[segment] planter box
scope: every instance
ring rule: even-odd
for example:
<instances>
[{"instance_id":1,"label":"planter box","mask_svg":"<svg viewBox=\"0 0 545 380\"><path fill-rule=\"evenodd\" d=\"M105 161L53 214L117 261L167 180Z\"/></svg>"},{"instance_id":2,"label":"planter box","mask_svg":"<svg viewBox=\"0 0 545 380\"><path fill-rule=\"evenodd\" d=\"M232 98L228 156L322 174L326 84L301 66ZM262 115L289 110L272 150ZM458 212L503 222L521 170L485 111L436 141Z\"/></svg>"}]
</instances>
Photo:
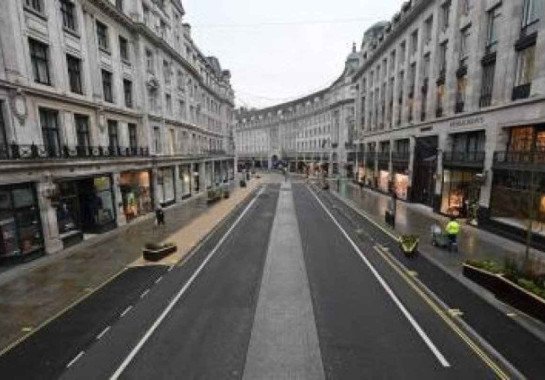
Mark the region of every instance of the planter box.
<instances>
[{"instance_id":1,"label":"planter box","mask_svg":"<svg viewBox=\"0 0 545 380\"><path fill-rule=\"evenodd\" d=\"M490 291L500 300L510 305L535 318L545 322L545 300L544 300L509 280L499 274L495 274L479 268L467 264L463 264L463 275Z\"/></svg>"},{"instance_id":2,"label":"planter box","mask_svg":"<svg viewBox=\"0 0 545 380\"><path fill-rule=\"evenodd\" d=\"M177 251L177 246L175 245L169 245L162 248L152 249L144 248L143 251L143 256L145 260L152 261L158 261L173 253Z\"/></svg>"}]
</instances>

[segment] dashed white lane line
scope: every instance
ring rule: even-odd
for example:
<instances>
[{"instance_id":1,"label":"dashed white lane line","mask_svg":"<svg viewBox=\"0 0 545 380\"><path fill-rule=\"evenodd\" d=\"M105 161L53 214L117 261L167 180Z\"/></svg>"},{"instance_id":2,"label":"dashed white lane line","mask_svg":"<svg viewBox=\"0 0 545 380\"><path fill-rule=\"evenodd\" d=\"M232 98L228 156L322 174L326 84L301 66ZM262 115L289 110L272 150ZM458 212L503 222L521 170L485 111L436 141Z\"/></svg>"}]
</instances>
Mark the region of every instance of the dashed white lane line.
<instances>
[{"instance_id":1,"label":"dashed white lane line","mask_svg":"<svg viewBox=\"0 0 545 380\"><path fill-rule=\"evenodd\" d=\"M66 366L66 368L68 368L70 367L78 360L83 356L85 352L84 351L80 351Z\"/></svg>"},{"instance_id":2,"label":"dashed white lane line","mask_svg":"<svg viewBox=\"0 0 545 380\"><path fill-rule=\"evenodd\" d=\"M213 248L208 254L204 260L172 300L142 337L138 343L120 365L115 372L111 375L110 380L118 379L123 372L150 337L163 321L201 272L236 227L246 215L261 194L266 190L263 186L256 196L252 199L239 216Z\"/></svg>"},{"instance_id":3,"label":"dashed white lane line","mask_svg":"<svg viewBox=\"0 0 545 380\"><path fill-rule=\"evenodd\" d=\"M140 296L141 300L142 299L150 292L150 289L146 289Z\"/></svg>"},{"instance_id":4,"label":"dashed white lane line","mask_svg":"<svg viewBox=\"0 0 545 380\"><path fill-rule=\"evenodd\" d=\"M163 276L160 276L162 277L158 277L155 281L155 284L157 284L162 280Z\"/></svg>"},{"instance_id":5,"label":"dashed white lane line","mask_svg":"<svg viewBox=\"0 0 545 380\"><path fill-rule=\"evenodd\" d=\"M406 308L393 291L388 284L362 252L357 245L319 198L313 191L310 191L325 212L337 227L359 256L385 291L402 313L443 367L450 367L450 363L446 359L419 324Z\"/></svg>"},{"instance_id":6,"label":"dashed white lane line","mask_svg":"<svg viewBox=\"0 0 545 380\"><path fill-rule=\"evenodd\" d=\"M120 315L120 317L123 317L134 307L131 305L127 307Z\"/></svg>"},{"instance_id":7,"label":"dashed white lane line","mask_svg":"<svg viewBox=\"0 0 545 380\"><path fill-rule=\"evenodd\" d=\"M110 330L111 326L107 326L101 333L97 335L96 339L99 340Z\"/></svg>"}]
</instances>

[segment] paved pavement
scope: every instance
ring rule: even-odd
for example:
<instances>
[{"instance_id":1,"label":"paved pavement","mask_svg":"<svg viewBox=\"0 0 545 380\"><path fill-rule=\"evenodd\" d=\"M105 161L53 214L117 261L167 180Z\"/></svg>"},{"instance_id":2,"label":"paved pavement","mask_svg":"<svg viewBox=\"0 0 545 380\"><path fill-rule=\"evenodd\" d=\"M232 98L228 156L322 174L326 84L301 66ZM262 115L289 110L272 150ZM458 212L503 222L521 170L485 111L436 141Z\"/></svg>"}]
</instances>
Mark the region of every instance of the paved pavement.
<instances>
[{"instance_id":1,"label":"paved pavement","mask_svg":"<svg viewBox=\"0 0 545 380\"><path fill-rule=\"evenodd\" d=\"M141 259L141 249L146 242L152 241L175 240L180 248L176 261L180 259L246 196L251 193L262 179L252 179L246 189L239 188L237 183L232 189L231 197L212 206L207 205L205 194L193 197L182 204L166 209L166 226L157 228L152 215L132 222L128 225L108 233L93 240L89 240L58 254L48 256L0 274L0 315L8 317L0 318L0 351L16 341L30 334L41 325L74 303L87 296L113 277L121 272L129 265L144 265ZM171 265L175 262L170 260L161 264Z\"/></svg>"},{"instance_id":2,"label":"paved pavement","mask_svg":"<svg viewBox=\"0 0 545 380\"><path fill-rule=\"evenodd\" d=\"M402 201L397 201L396 230L401 233L416 234L421 237L421 244L425 252L429 253L431 257L441 263L445 267L459 273L462 263L467 259L492 259L501 264L508 258L521 256L525 249L524 245L469 225L463 225L459 243L459 252L455 254L432 246L430 228L435 222L444 227L448 219L435 213L428 207L418 204L413 204ZM341 184L340 195L350 200L378 221L383 223L385 212L388 206L389 196L366 188L362 190L354 184L345 180ZM545 252L532 249L533 255L543 260L543 270L545 270ZM335 190L339 189L334 185Z\"/></svg>"}]
</instances>

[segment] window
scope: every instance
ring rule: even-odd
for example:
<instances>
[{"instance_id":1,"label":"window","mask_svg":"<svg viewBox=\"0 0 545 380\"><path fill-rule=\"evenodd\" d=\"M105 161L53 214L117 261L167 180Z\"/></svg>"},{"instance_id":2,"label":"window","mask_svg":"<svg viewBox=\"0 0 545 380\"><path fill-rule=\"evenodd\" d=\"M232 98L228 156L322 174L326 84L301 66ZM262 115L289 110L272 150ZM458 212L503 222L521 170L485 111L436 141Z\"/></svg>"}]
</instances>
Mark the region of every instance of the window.
<instances>
[{"instance_id":1,"label":"window","mask_svg":"<svg viewBox=\"0 0 545 380\"><path fill-rule=\"evenodd\" d=\"M460 62L460 66L466 66L466 62L468 57L468 42L470 34L470 27L466 27L460 31L460 57L459 55Z\"/></svg>"},{"instance_id":2,"label":"window","mask_svg":"<svg viewBox=\"0 0 545 380\"><path fill-rule=\"evenodd\" d=\"M424 80L426 80L429 78L430 60L430 55L429 53L425 55L424 58L422 66L422 75Z\"/></svg>"},{"instance_id":3,"label":"window","mask_svg":"<svg viewBox=\"0 0 545 380\"><path fill-rule=\"evenodd\" d=\"M69 79L70 91L75 93L82 94L83 92L82 88L81 73L81 63L80 59L70 55L66 56L67 61L68 75Z\"/></svg>"},{"instance_id":4,"label":"window","mask_svg":"<svg viewBox=\"0 0 545 380\"><path fill-rule=\"evenodd\" d=\"M123 61L128 62L130 61L129 54L129 46L128 41L125 37L119 36L119 42L120 56Z\"/></svg>"},{"instance_id":5,"label":"window","mask_svg":"<svg viewBox=\"0 0 545 380\"><path fill-rule=\"evenodd\" d=\"M425 22L425 44L428 44L432 39L432 34L433 20L433 16L430 16Z\"/></svg>"},{"instance_id":6,"label":"window","mask_svg":"<svg viewBox=\"0 0 545 380\"><path fill-rule=\"evenodd\" d=\"M129 140L129 144L131 149L133 150L137 149L138 145L137 130L137 125L132 123L128 123Z\"/></svg>"},{"instance_id":7,"label":"window","mask_svg":"<svg viewBox=\"0 0 545 380\"><path fill-rule=\"evenodd\" d=\"M487 17L488 18L487 23L487 31L486 50L486 54L491 53L496 51L496 46L498 41L497 38L497 31L500 13L499 12L499 6L489 11Z\"/></svg>"},{"instance_id":8,"label":"window","mask_svg":"<svg viewBox=\"0 0 545 380\"><path fill-rule=\"evenodd\" d=\"M529 26L536 23L540 18L543 12L543 0L525 0L524 5L523 12L522 25L522 29L525 30ZM526 33L529 34L531 33Z\"/></svg>"},{"instance_id":9,"label":"window","mask_svg":"<svg viewBox=\"0 0 545 380\"><path fill-rule=\"evenodd\" d=\"M484 65L483 66L483 72L481 93L480 102L480 107L486 107L491 105L491 101L493 89L495 70L495 60Z\"/></svg>"},{"instance_id":10,"label":"window","mask_svg":"<svg viewBox=\"0 0 545 380\"><path fill-rule=\"evenodd\" d=\"M450 8L451 5L450 1L448 1L441 5L441 23L442 31L444 31L449 28Z\"/></svg>"},{"instance_id":11,"label":"window","mask_svg":"<svg viewBox=\"0 0 545 380\"><path fill-rule=\"evenodd\" d=\"M399 63L400 66L403 66L406 58L406 43L407 42L403 41L400 46L400 50Z\"/></svg>"},{"instance_id":12,"label":"window","mask_svg":"<svg viewBox=\"0 0 545 380\"><path fill-rule=\"evenodd\" d=\"M171 115L172 113L172 102L171 95L169 94L165 94L166 111L168 115Z\"/></svg>"},{"instance_id":13,"label":"window","mask_svg":"<svg viewBox=\"0 0 545 380\"><path fill-rule=\"evenodd\" d=\"M96 25L97 40L98 46L99 48L108 51L109 49L108 33L108 29L107 26L102 23L98 21L97 20Z\"/></svg>"},{"instance_id":14,"label":"window","mask_svg":"<svg viewBox=\"0 0 545 380\"><path fill-rule=\"evenodd\" d=\"M58 112L54 110L46 109L41 109L39 110L43 141L44 148L47 153L48 157L56 157L60 156L61 151L60 146L59 127L58 122Z\"/></svg>"},{"instance_id":15,"label":"window","mask_svg":"<svg viewBox=\"0 0 545 380\"><path fill-rule=\"evenodd\" d=\"M76 23L75 8L73 3L69 0L60 0L60 8L62 16L63 23L63 27L72 31L76 31Z\"/></svg>"},{"instance_id":16,"label":"window","mask_svg":"<svg viewBox=\"0 0 545 380\"><path fill-rule=\"evenodd\" d=\"M170 84L171 79L171 75L170 64L167 62L169 61L164 60L163 63L163 70L164 80L166 84Z\"/></svg>"},{"instance_id":17,"label":"window","mask_svg":"<svg viewBox=\"0 0 545 380\"><path fill-rule=\"evenodd\" d=\"M49 62L48 47L47 45L32 39L29 39L29 46L34 78L35 82L48 85L51 85L51 80L49 70Z\"/></svg>"},{"instance_id":18,"label":"window","mask_svg":"<svg viewBox=\"0 0 545 380\"><path fill-rule=\"evenodd\" d=\"M150 22L150 12L148 7L144 5L143 8L143 20L145 25L148 26L149 26Z\"/></svg>"},{"instance_id":19,"label":"window","mask_svg":"<svg viewBox=\"0 0 545 380\"><path fill-rule=\"evenodd\" d=\"M535 51L535 45L533 45L521 51L518 53L517 62L516 85L521 85L530 84L532 81L534 73Z\"/></svg>"},{"instance_id":20,"label":"window","mask_svg":"<svg viewBox=\"0 0 545 380\"><path fill-rule=\"evenodd\" d=\"M160 135L160 131L159 127L155 126L154 128L153 126L153 138L155 153L160 153L161 149Z\"/></svg>"},{"instance_id":21,"label":"window","mask_svg":"<svg viewBox=\"0 0 545 380\"><path fill-rule=\"evenodd\" d=\"M133 107L132 90L132 83L129 79L124 79L123 82L124 93L125 105L128 109Z\"/></svg>"},{"instance_id":22,"label":"window","mask_svg":"<svg viewBox=\"0 0 545 380\"><path fill-rule=\"evenodd\" d=\"M166 25L164 21L162 20L160 20L159 29L159 33L161 37L161 38L166 39Z\"/></svg>"},{"instance_id":23,"label":"window","mask_svg":"<svg viewBox=\"0 0 545 380\"><path fill-rule=\"evenodd\" d=\"M123 10L123 0L116 0L115 3L117 9L122 12Z\"/></svg>"},{"instance_id":24,"label":"window","mask_svg":"<svg viewBox=\"0 0 545 380\"><path fill-rule=\"evenodd\" d=\"M112 74L106 70L102 70L102 78L103 92L103 96L104 100L108 102L113 103L113 99L112 80Z\"/></svg>"},{"instance_id":25,"label":"window","mask_svg":"<svg viewBox=\"0 0 545 380\"><path fill-rule=\"evenodd\" d=\"M467 81L467 77L468 76L464 75L457 78L456 90L456 94L455 113L460 113L464 111L466 93Z\"/></svg>"},{"instance_id":26,"label":"window","mask_svg":"<svg viewBox=\"0 0 545 380\"><path fill-rule=\"evenodd\" d=\"M154 60L153 53L148 49L146 49L146 67L148 72L153 74L154 72Z\"/></svg>"},{"instance_id":27,"label":"window","mask_svg":"<svg viewBox=\"0 0 545 380\"><path fill-rule=\"evenodd\" d=\"M118 135L118 122L115 120L108 120L108 128L109 146L113 151L117 151L117 147L119 146Z\"/></svg>"},{"instance_id":28,"label":"window","mask_svg":"<svg viewBox=\"0 0 545 380\"><path fill-rule=\"evenodd\" d=\"M36 12L43 14L44 9L43 6L43 0L25 0L25 6L29 8Z\"/></svg>"},{"instance_id":29,"label":"window","mask_svg":"<svg viewBox=\"0 0 545 380\"><path fill-rule=\"evenodd\" d=\"M470 14L469 13L471 9L473 6L473 0L462 0L461 3L461 13L466 16Z\"/></svg>"},{"instance_id":30,"label":"window","mask_svg":"<svg viewBox=\"0 0 545 380\"><path fill-rule=\"evenodd\" d=\"M446 73L447 63L447 52L448 44L449 43L445 42L440 45L439 56L439 76L440 78L444 78Z\"/></svg>"},{"instance_id":31,"label":"window","mask_svg":"<svg viewBox=\"0 0 545 380\"><path fill-rule=\"evenodd\" d=\"M186 117L186 105L184 100L179 100L179 110L180 116L184 121Z\"/></svg>"},{"instance_id":32,"label":"window","mask_svg":"<svg viewBox=\"0 0 545 380\"><path fill-rule=\"evenodd\" d=\"M182 91L186 90L185 89L184 83L184 79L183 72L180 70L178 70L178 89Z\"/></svg>"},{"instance_id":33,"label":"window","mask_svg":"<svg viewBox=\"0 0 545 380\"><path fill-rule=\"evenodd\" d=\"M411 55L413 55L417 52L418 44L418 29L411 34Z\"/></svg>"},{"instance_id":34,"label":"window","mask_svg":"<svg viewBox=\"0 0 545 380\"><path fill-rule=\"evenodd\" d=\"M76 131L77 143L77 147L83 149L87 149L90 145L89 122L88 116L82 115L77 115L76 113L75 118Z\"/></svg>"},{"instance_id":35,"label":"window","mask_svg":"<svg viewBox=\"0 0 545 380\"><path fill-rule=\"evenodd\" d=\"M441 84L437 86L437 94L436 113L436 117L442 117L443 115L443 104L444 100L445 84Z\"/></svg>"}]
</instances>

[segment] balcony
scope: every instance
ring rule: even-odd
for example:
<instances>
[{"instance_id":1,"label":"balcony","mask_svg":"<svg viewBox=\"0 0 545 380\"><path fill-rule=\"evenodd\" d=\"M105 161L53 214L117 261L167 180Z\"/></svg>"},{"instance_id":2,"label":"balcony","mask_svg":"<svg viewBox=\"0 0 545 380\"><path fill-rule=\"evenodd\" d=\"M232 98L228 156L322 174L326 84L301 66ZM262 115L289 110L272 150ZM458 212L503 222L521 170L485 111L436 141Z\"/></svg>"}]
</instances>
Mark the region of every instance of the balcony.
<instances>
[{"instance_id":1,"label":"balcony","mask_svg":"<svg viewBox=\"0 0 545 380\"><path fill-rule=\"evenodd\" d=\"M520 85L514 87L512 93L512 100L514 101L520 99L525 99L529 97L531 88L531 83Z\"/></svg>"},{"instance_id":2,"label":"balcony","mask_svg":"<svg viewBox=\"0 0 545 380\"><path fill-rule=\"evenodd\" d=\"M456 151L449 151L443 153L443 166L448 167L474 167L481 168L484 166L485 152L483 151L465 151L460 152Z\"/></svg>"},{"instance_id":3,"label":"balcony","mask_svg":"<svg viewBox=\"0 0 545 380\"><path fill-rule=\"evenodd\" d=\"M540 171L545 171L545 151L498 151L494 153L494 168L528 170L534 169Z\"/></svg>"},{"instance_id":4,"label":"balcony","mask_svg":"<svg viewBox=\"0 0 545 380\"><path fill-rule=\"evenodd\" d=\"M127 157L149 157L149 149L142 147L123 147L117 146L113 147L93 146L81 146L73 147L65 146L60 149L51 148L40 145L33 144L29 145L16 144L12 144L4 148L0 149L0 159L7 160L40 160L63 159L96 158Z\"/></svg>"}]
</instances>

